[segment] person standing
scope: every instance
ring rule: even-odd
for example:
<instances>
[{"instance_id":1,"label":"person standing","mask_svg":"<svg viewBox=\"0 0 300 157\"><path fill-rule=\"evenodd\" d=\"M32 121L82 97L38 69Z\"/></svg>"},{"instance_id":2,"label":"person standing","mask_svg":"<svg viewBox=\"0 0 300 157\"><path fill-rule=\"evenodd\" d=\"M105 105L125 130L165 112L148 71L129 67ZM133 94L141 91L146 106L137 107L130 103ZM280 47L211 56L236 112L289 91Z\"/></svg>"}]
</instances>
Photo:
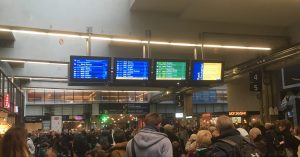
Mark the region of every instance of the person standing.
<instances>
[{"instance_id":1,"label":"person standing","mask_svg":"<svg viewBox=\"0 0 300 157\"><path fill-rule=\"evenodd\" d=\"M0 150L0 157L30 157L29 151L27 146L26 139L27 135L25 134L27 133L25 129L23 128L18 127L14 127L12 128L11 128L5 133L3 138L2 138Z\"/></svg>"},{"instance_id":2,"label":"person standing","mask_svg":"<svg viewBox=\"0 0 300 157\"><path fill-rule=\"evenodd\" d=\"M28 133L27 140L27 144L30 154L30 155L34 156L35 154L35 147L33 142L31 133Z\"/></svg>"},{"instance_id":3,"label":"person standing","mask_svg":"<svg viewBox=\"0 0 300 157\"><path fill-rule=\"evenodd\" d=\"M256 128L252 128L249 132L249 135L250 139L254 144L260 151L262 153L262 157L266 157L268 153L268 150L267 143L264 136L262 134L260 130L261 129Z\"/></svg>"},{"instance_id":4,"label":"person standing","mask_svg":"<svg viewBox=\"0 0 300 157\"><path fill-rule=\"evenodd\" d=\"M173 155L172 145L166 134L164 133L159 132L159 129L161 125L162 119L157 113L150 113L146 115L145 120L145 128L141 129L134 137L134 138L129 141L126 147L126 156L129 157L172 157Z\"/></svg>"}]
</instances>

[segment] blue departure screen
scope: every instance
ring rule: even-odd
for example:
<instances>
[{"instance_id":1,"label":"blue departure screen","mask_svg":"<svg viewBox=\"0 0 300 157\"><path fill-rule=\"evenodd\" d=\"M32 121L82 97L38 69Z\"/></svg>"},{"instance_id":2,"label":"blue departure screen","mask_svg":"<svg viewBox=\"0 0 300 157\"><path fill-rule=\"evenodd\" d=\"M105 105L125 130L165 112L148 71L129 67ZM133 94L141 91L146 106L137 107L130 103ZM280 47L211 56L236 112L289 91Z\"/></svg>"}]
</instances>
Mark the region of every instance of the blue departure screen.
<instances>
[{"instance_id":1,"label":"blue departure screen","mask_svg":"<svg viewBox=\"0 0 300 157\"><path fill-rule=\"evenodd\" d=\"M215 63L211 62L211 63L200 61L195 61L197 62L193 62L192 80L196 81L203 80L207 80L212 81L221 80L222 74L222 63Z\"/></svg>"},{"instance_id":2,"label":"blue departure screen","mask_svg":"<svg viewBox=\"0 0 300 157\"><path fill-rule=\"evenodd\" d=\"M79 57L81 58L74 58L72 63L73 69L71 69L72 71L73 79L84 80L94 80L92 79L99 80L106 80L108 79L109 61L108 59L88 58L83 58Z\"/></svg>"},{"instance_id":3,"label":"blue departure screen","mask_svg":"<svg viewBox=\"0 0 300 157\"><path fill-rule=\"evenodd\" d=\"M116 79L119 80L148 80L149 76L149 61L145 60L135 60L117 59L115 65L116 63Z\"/></svg>"}]
</instances>

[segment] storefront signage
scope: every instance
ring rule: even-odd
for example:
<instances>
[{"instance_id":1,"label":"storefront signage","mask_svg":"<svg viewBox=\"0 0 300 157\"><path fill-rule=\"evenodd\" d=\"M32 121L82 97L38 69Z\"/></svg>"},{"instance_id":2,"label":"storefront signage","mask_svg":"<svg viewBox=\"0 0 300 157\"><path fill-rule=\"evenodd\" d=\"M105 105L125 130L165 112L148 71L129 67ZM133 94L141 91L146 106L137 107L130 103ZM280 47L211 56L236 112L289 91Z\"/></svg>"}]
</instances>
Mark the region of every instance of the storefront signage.
<instances>
[{"instance_id":1,"label":"storefront signage","mask_svg":"<svg viewBox=\"0 0 300 157\"><path fill-rule=\"evenodd\" d=\"M247 112L229 112L229 116L246 116Z\"/></svg>"},{"instance_id":2,"label":"storefront signage","mask_svg":"<svg viewBox=\"0 0 300 157\"><path fill-rule=\"evenodd\" d=\"M10 98L9 94L6 94L4 97L4 108L8 108L6 109L10 108Z\"/></svg>"},{"instance_id":3,"label":"storefront signage","mask_svg":"<svg viewBox=\"0 0 300 157\"><path fill-rule=\"evenodd\" d=\"M100 104L99 107L99 113L102 114L106 113L107 114L136 114L141 115L146 114L150 112L150 107L148 103L124 103L126 104L118 103L110 103L106 104Z\"/></svg>"}]
</instances>

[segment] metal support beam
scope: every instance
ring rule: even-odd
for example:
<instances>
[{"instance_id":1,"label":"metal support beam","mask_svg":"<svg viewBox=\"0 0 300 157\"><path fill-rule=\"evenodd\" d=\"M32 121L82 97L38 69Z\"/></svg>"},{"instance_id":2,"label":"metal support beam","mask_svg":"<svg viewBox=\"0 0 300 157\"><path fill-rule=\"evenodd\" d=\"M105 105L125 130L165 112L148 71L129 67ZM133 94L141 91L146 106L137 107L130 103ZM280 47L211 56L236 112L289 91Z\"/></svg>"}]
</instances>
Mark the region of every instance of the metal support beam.
<instances>
[{"instance_id":1,"label":"metal support beam","mask_svg":"<svg viewBox=\"0 0 300 157\"><path fill-rule=\"evenodd\" d=\"M92 31L92 27L87 27L87 33L89 33L89 35L87 39L86 40L86 48L87 56L91 56L91 39Z\"/></svg>"}]
</instances>

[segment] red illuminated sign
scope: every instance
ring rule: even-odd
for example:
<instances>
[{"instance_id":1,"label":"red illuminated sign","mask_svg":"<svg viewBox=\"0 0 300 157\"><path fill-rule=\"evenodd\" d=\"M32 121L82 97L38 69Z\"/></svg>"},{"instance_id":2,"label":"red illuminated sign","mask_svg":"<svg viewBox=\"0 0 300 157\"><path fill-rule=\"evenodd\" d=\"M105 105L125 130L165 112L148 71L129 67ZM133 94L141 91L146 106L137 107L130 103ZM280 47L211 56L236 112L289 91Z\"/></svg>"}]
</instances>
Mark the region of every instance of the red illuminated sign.
<instances>
[{"instance_id":1,"label":"red illuminated sign","mask_svg":"<svg viewBox=\"0 0 300 157\"><path fill-rule=\"evenodd\" d=\"M247 112L229 112L229 116L246 116Z\"/></svg>"},{"instance_id":2,"label":"red illuminated sign","mask_svg":"<svg viewBox=\"0 0 300 157\"><path fill-rule=\"evenodd\" d=\"M4 108L8 108L6 109L10 108L10 98L9 94L6 94L4 97Z\"/></svg>"}]
</instances>

